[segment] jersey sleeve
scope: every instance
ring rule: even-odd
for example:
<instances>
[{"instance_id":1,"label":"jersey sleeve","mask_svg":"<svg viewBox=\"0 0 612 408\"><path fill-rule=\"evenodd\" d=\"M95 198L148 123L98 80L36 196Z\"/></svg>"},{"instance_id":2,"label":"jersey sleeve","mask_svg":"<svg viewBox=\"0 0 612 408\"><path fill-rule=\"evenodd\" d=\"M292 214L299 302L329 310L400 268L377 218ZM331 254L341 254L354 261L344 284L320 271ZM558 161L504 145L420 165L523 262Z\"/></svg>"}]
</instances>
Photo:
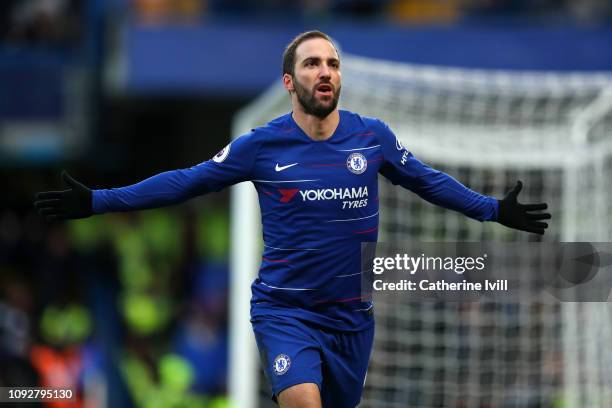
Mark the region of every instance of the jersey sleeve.
<instances>
[{"instance_id":1,"label":"jersey sleeve","mask_svg":"<svg viewBox=\"0 0 612 408\"><path fill-rule=\"evenodd\" d=\"M218 191L228 186L251 179L252 170L259 147L254 134L251 133L240 137L229 144L211 159L189 168L173 170L158 174L135 184L118 188L94 190L92 196L94 214L119 211L128 211L161 207L179 203L199 195L214 191Z\"/></svg>"},{"instance_id":2,"label":"jersey sleeve","mask_svg":"<svg viewBox=\"0 0 612 408\"><path fill-rule=\"evenodd\" d=\"M378 122L379 128L377 133L379 137L384 159L379 172L395 185L400 185L410 190L429 202L442 207L460 212L467 216L480 221L497 221L498 203L495 198L480 194L468 188L446 173L431 168L414 157L401 143L386 124Z\"/></svg>"}]
</instances>

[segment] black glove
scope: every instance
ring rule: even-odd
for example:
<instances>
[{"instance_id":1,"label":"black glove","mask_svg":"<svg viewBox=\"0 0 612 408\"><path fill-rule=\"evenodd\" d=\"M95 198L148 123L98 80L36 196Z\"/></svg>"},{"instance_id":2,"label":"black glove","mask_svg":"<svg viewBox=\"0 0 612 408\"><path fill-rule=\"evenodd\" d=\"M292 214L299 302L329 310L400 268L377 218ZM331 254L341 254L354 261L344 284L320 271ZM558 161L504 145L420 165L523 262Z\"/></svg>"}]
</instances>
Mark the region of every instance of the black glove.
<instances>
[{"instance_id":1,"label":"black glove","mask_svg":"<svg viewBox=\"0 0 612 408\"><path fill-rule=\"evenodd\" d=\"M522 188L522 182L518 180L516 185L502 200L498 200L499 205L498 216L498 222L510 228L543 235L548 224L541 221L552 217L550 213L537 212L533 212L547 209L547 203L531 204L521 204L517 202L517 197Z\"/></svg>"},{"instance_id":2,"label":"black glove","mask_svg":"<svg viewBox=\"0 0 612 408\"><path fill-rule=\"evenodd\" d=\"M69 219L85 218L92 215L92 193L90 189L73 179L66 171L62 171L61 178L70 188L66 190L56 191L41 192L36 195L36 200L34 204L40 215L44 217L47 221Z\"/></svg>"}]
</instances>

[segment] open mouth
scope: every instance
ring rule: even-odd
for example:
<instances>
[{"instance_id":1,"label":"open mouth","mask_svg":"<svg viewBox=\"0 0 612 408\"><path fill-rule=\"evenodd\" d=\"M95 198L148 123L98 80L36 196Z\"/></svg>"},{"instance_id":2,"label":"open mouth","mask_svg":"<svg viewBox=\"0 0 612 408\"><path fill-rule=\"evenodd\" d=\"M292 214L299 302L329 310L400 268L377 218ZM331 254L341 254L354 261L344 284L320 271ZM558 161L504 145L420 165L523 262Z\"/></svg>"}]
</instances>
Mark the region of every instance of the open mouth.
<instances>
[{"instance_id":1,"label":"open mouth","mask_svg":"<svg viewBox=\"0 0 612 408\"><path fill-rule=\"evenodd\" d=\"M333 88L331 84L320 84L320 85L316 87L316 91L323 95L330 96L333 94Z\"/></svg>"}]
</instances>

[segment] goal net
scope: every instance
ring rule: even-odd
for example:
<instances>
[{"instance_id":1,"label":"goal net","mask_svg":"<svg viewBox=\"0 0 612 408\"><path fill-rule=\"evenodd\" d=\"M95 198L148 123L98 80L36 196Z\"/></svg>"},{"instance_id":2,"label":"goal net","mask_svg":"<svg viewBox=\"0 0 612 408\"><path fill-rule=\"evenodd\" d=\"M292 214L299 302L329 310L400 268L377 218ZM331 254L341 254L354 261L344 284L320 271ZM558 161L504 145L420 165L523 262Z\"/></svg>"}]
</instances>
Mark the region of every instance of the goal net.
<instances>
[{"instance_id":1,"label":"goal net","mask_svg":"<svg viewBox=\"0 0 612 408\"><path fill-rule=\"evenodd\" d=\"M343 88L340 107L387 121L405 147L423 162L448 173L477 192L502 198L518 179L526 183L519 200L526 202L547 202L554 219L543 240L571 242L585 241L612 242L612 73L574 73L491 71L420 66L342 55ZM376 338L361 407L612 407L612 308L608 302L560 302L549 299L469 302L411 301L409 296L375 298ZM268 406L248 320L249 285L257 270L261 246L255 190L245 182L234 190L232 201L233 241L232 274L232 338L230 391L237 407ZM433 206L408 191L392 185L380 177L380 240L401 247L402 242L515 241L539 241L538 237L510 230L494 223L479 223L459 214ZM237 116L234 128L236 136L291 110L289 97L281 86L274 86Z\"/></svg>"}]
</instances>

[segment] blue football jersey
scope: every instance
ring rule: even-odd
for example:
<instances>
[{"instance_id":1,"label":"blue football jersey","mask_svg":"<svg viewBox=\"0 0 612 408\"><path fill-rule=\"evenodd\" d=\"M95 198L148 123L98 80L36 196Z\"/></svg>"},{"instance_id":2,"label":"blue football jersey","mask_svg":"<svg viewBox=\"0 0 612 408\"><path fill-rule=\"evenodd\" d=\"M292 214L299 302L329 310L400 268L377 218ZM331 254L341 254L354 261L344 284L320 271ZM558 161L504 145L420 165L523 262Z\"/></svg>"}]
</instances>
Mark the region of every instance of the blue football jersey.
<instances>
[{"instance_id":1,"label":"blue football jersey","mask_svg":"<svg viewBox=\"0 0 612 408\"><path fill-rule=\"evenodd\" d=\"M497 200L470 190L445 173L432 169L415 158L399 141L386 124L379 120L341 110L339 125L331 137L323 141L316 141L307 136L294 121L291 114L286 114L236 139L210 160L189 168L165 172L131 186L92 192L94 213L140 209L172 204L243 181L251 181L257 189L262 219L264 248L259 274L252 285L251 313L253 318L268 315L284 315L298 318L333 329L348 330L364 330L373 323L370 303L361 300L361 243L377 241L379 217L378 174L412 191L431 203L455 210L480 221L497 219Z\"/></svg>"}]
</instances>

